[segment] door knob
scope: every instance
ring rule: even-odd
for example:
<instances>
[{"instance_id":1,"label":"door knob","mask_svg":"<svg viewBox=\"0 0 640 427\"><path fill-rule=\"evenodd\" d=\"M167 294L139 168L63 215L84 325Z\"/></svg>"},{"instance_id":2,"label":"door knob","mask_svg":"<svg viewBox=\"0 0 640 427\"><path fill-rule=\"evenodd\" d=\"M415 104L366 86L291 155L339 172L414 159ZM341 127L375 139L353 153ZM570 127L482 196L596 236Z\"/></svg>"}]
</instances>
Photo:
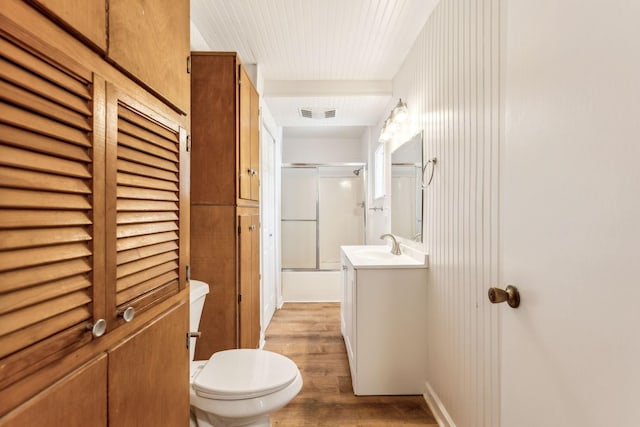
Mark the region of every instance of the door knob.
<instances>
[{"instance_id":1,"label":"door knob","mask_svg":"<svg viewBox=\"0 0 640 427\"><path fill-rule=\"evenodd\" d=\"M491 303L495 304L507 301L508 305L513 308L517 308L520 303L520 296L517 288L511 285L508 285L505 290L498 288L493 287L488 290L488 297Z\"/></svg>"}]
</instances>

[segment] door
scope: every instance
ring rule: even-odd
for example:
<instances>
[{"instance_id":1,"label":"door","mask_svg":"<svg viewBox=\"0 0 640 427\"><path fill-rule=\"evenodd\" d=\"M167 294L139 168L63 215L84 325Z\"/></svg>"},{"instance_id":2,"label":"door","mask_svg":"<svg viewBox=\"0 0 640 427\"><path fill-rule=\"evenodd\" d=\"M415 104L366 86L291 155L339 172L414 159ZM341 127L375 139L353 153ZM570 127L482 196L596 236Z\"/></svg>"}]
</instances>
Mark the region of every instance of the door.
<instances>
[{"instance_id":1,"label":"door","mask_svg":"<svg viewBox=\"0 0 640 427\"><path fill-rule=\"evenodd\" d=\"M103 352L95 358L40 393L5 416L0 417L0 427L46 426L56 426L77 427L92 426L96 427L107 426L107 358Z\"/></svg>"},{"instance_id":2,"label":"door","mask_svg":"<svg viewBox=\"0 0 640 427\"><path fill-rule=\"evenodd\" d=\"M640 170L637 163L640 158L640 86L636 78L640 73L638 50L640 3L630 2L602 5L599 1L536 2L510 1L507 14L506 89L506 129L501 162L501 287L511 283L519 288L522 306L514 310L505 305L495 308L501 315L501 426L630 426L638 424L640 387L640 341L637 328L640 322L638 274L640 231Z\"/></svg>"},{"instance_id":3,"label":"door","mask_svg":"<svg viewBox=\"0 0 640 427\"><path fill-rule=\"evenodd\" d=\"M186 282L185 271L184 236L185 230L179 227L186 222L182 217L188 198L179 178L189 171L184 169L186 138L186 131L177 124L177 117L167 118L154 112L153 106L143 105L113 85L107 84L106 155L106 228L106 252L107 312L105 317L110 328L122 323L124 312L130 307L139 312L146 310L179 292Z\"/></svg>"},{"instance_id":4,"label":"door","mask_svg":"<svg viewBox=\"0 0 640 427\"><path fill-rule=\"evenodd\" d=\"M239 83L240 87L239 106L239 170L239 198L256 201L259 201L259 119L258 94L250 80L244 67L239 66Z\"/></svg>"},{"instance_id":5,"label":"door","mask_svg":"<svg viewBox=\"0 0 640 427\"><path fill-rule=\"evenodd\" d=\"M275 178L276 180L275 167L275 140L271 135L266 128L263 128L264 141L261 145L262 149L262 183L261 187L262 193L261 198L262 232L262 263L261 267L262 275L262 324L265 330L267 328L276 308L276 276L275 238L276 218L275 213L276 207Z\"/></svg>"},{"instance_id":6,"label":"door","mask_svg":"<svg viewBox=\"0 0 640 427\"><path fill-rule=\"evenodd\" d=\"M318 216L319 268L329 270L340 269L340 245L359 245L364 244L363 187L363 176L355 175L352 167L321 167L318 188Z\"/></svg>"},{"instance_id":7,"label":"door","mask_svg":"<svg viewBox=\"0 0 640 427\"><path fill-rule=\"evenodd\" d=\"M256 208L246 212L240 213L238 217L239 231L239 290L240 294L238 298L239 312L240 348L258 348L260 336L260 281L259 266L260 262L259 223L259 216Z\"/></svg>"},{"instance_id":8,"label":"door","mask_svg":"<svg viewBox=\"0 0 640 427\"><path fill-rule=\"evenodd\" d=\"M184 302L155 320L147 326L108 352L108 417L110 426L184 426L188 425L189 403L189 354L186 337L188 329L188 318L189 304Z\"/></svg>"}]
</instances>

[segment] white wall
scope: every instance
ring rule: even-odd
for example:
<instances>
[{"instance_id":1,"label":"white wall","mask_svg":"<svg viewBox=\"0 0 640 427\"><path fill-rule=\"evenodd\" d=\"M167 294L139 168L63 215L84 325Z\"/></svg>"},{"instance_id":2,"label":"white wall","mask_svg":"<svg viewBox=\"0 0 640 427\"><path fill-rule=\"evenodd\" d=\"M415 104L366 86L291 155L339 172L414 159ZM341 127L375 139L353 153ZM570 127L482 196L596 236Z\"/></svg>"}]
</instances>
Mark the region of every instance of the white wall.
<instances>
[{"instance_id":1,"label":"white wall","mask_svg":"<svg viewBox=\"0 0 640 427\"><path fill-rule=\"evenodd\" d=\"M332 139L298 138L286 138L283 140L282 163L342 163L363 162L366 160L362 156L361 140L357 139Z\"/></svg>"},{"instance_id":2,"label":"white wall","mask_svg":"<svg viewBox=\"0 0 640 427\"><path fill-rule=\"evenodd\" d=\"M490 427L499 425L498 337L496 311L491 309L486 294L489 287L497 284L498 256L497 198L498 192L498 163L500 128L499 112L500 86L500 0L481 0L469 2L458 0L442 0L435 9L394 79L394 104L400 96L408 105L410 120L403 133L390 147L423 128L424 132L424 158L438 158L432 183L425 192L423 236L423 246L430 258L428 284L428 323L422 326L429 341L428 360L427 397L442 423L461 426ZM378 129L372 129L372 142L380 135Z\"/></svg>"}]
</instances>

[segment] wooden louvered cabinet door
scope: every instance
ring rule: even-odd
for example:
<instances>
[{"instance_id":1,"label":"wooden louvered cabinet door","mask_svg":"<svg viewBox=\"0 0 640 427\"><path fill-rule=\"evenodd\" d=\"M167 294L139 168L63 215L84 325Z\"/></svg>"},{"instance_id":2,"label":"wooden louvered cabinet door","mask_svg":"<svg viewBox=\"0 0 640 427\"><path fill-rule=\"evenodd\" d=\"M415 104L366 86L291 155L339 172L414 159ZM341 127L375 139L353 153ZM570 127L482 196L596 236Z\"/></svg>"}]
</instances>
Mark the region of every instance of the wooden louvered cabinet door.
<instances>
[{"instance_id":1,"label":"wooden louvered cabinet door","mask_svg":"<svg viewBox=\"0 0 640 427\"><path fill-rule=\"evenodd\" d=\"M0 389L90 341L92 337L87 326L104 315L104 167L104 129L101 125L101 113L104 107L105 81L55 51L42 55L3 34L0 39Z\"/></svg>"},{"instance_id":2,"label":"wooden louvered cabinet door","mask_svg":"<svg viewBox=\"0 0 640 427\"><path fill-rule=\"evenodd\" d=\"M129 306L139 313L180 292L180 283L186 283L185 270L180 268L181 257L180 244L180 214L181 192L180 187L181 147L186 146L186 131L178 125L178 121L156 113L151 106L142 104L108 83L107 88L106 131L107 135L106 154L106 261L107 307L110 323L119 324L125 320L119 318Z\"/></svg>"}]
</instances>

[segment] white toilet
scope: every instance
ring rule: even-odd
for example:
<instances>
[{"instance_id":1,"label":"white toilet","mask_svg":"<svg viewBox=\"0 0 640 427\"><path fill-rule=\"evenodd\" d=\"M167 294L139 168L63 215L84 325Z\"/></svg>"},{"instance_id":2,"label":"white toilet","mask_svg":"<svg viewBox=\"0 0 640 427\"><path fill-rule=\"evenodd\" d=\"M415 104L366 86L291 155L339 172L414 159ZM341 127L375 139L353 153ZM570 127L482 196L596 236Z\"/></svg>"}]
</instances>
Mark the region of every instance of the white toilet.
<instances>
[{"instance_id":1,"label":"white toilet","mask_svg":"<svg viewBox=\"0 0 640 427\"><path fill-rule=\"evenodd\" d=\"M270 414L288 404L301 390L303 381L296 364L287 357L272 352L255 349L236 349L217 352L208 361L194 361L195 338L191 338L190 347L191 364L190 385L191 425L202 427L234 427L239 426L266 427L271 426ZM208 284L195 280L190 280L190 331L198 331L200 319L206 295L209 291Z\"/></svg>"}]
</instances>

